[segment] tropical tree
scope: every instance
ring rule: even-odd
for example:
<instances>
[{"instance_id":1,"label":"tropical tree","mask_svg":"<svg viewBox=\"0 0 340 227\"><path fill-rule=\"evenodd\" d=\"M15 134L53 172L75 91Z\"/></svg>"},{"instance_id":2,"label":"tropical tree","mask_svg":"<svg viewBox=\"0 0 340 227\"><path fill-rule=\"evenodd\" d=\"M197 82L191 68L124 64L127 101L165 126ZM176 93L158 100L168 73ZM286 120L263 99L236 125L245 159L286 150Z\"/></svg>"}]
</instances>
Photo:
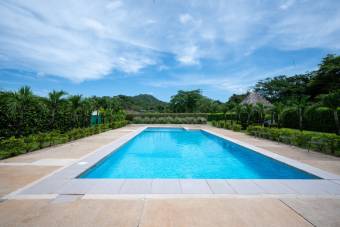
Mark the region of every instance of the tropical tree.
<instances>
[{"instance_id":1,"label":"tropical tree","mask_svg":"<svg viewBox=\"0 0 340 227\"><path fill-rule=\"evenodd\" d=\"M236 118L236 123L239 123L240 122L240 118L242 110L242 105L237 103L236 102L234 107L235 108L233 108L236 114L237 120Z\"/></svg>"},{"instance_id":2,"label":"tropical tree","mask_svg":"<svg viewBox=\"0 0 340 227\"><path fill-rule=\"evenodd\" d=\"M15 134L26 134L32 131L35 122L38 116L36 116L39 111L35 108L37 105L37 100L29 86L25 86L20 88L18 92L13 92L9 93L5 101L6 105L8 119L10 119L12 124L10 126L15 132Z\"/></svg>"},{"instance_id":3,"label":"tropical tree","mask_svg":"<svg viewBox=\"0 0 340 227\"><path fill-rule=\"evenodd\" d=\"M260 124L263 125L264 123L265 117L266 107L261 103L257 103L254 108L258 115L259 119L258 119Z\"/></svg>"},{"instance_id":4,"label":"tropical tree","mask_svg":"<svg viewBox=\"0 0 340 227\"><path fill-rule=\"evenodd\" d=\"M304 110L306 109L308 102L309 97L305 95L302 95L295 98L295 99L290 102L290 103L297 111L299 118L299 128L301 132L303 129L303 120Z\"/></svg>"},{"instance_id":5,"label":"tropical tree","mask_svg":"<svg viewBox=\"0 0 340 227\"><path fill-rule=\"evenodd\" d=\"M68 98L68 100L70 103L71 111L74 125L77 127L81 126L80 125L80 115L82 104L82 95L73 95Z\"/></svg>"},{"instance_id":6,"label":"tropical tree","mask_svg":"<svg viewBox=\"0 0 340 227\"><path fill-rule=\"evenodd\" d=\"M326 95L322 95L320 96L322 104L326 107L327 107L333 111L334 120L336 127L338 136L339 134L340 136L340 130L338 114L337 110L340 105L340 89L337 90Z\"/></svg>"},{"instance_id":7,"label":"tropical tree","mask_svg":"<svg viewBox=\"0 0 340 227\"><path fill-rule=\"evenodd\" d=\"M247 125L251 124L250 123L251 117L253 113L254 109L252 105L250 104L243 104L242 110L247 114Z\"/></svg>"},{"instance_id":8,"label":"tropical tree","mask_svg":"<svg viewBox=\"0 0 340 227\"><path fill-rule=\"evenodd\" d=\"M61 90L62 91L56 91L54 90L48 94L48 99L47 97L46 102L51 114L51 118L50 125L52 128L56 128L56 117L60 108L60 107L65 101L65 99L63 98L67 93Z\"/></svg>"},{"instance_id":9,"label":"tropical tree","mask_svg":"<svg viewBox=\"0 0 340 227\"><path fill-rule=\"evenodd\" d=\"M185 112L189 113L196 112L200 99L202 99L201 91L199 90L185 91L182 90L178 91L176 95L172 96L170 102L170 108L171 108L173 112L180 112L184 113Z\"/></svg>"},{"instance_id":10,"label":"tropical tree","mask_svg":"<svg viewBox=\"0 0 340 227\"><path fill-rule=\"evenodd\" d=\"M339 89L340 85L340 56L332 55L327 55L322 61L320 65L319 64L319 68L315 73L308 85L308 92L312 97L312 98L317 96L321 94L327 94L336 90Z\"/></svg>"},{"instance_id":11,"label":"tropical tree","mask_svg":"<svg viewBox=\"0 0 340 227\"><path fill-rule=\"evenodd\" d=\"M283 103L279 102L275 103L274 104L271 108L272 114L272 121L273 123L273 119L275 119L276 117L277 123L277 127L280 128L281 126L281 122L282 114L284 110L285 107ZM274 114L275 117L273 117Z\"/></svg>"}]
</instances>

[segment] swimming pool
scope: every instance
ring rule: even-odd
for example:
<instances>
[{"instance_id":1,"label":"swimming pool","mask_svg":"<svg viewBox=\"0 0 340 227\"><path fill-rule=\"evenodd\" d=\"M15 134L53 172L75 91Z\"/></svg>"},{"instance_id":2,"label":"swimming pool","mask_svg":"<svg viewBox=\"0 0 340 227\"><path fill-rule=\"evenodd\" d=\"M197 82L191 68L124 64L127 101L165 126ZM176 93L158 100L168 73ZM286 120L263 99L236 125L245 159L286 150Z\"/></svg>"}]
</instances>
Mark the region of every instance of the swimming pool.
<instances>
[{"instance_id":1,"label":"swimming pool","mask_svg":"<svg viewBox=\"0 0 340 227\"><path fill-rule=\"evenodd\" d=\"M232 142L216 136L202 130L188 130L181 128L147 128L135 137L79 176L78 178L108 178L153 179L170 179L174 178L181 179L320 179L318 177L286 164L263 155L252 150Z\"/></svg>"}]
</instances>

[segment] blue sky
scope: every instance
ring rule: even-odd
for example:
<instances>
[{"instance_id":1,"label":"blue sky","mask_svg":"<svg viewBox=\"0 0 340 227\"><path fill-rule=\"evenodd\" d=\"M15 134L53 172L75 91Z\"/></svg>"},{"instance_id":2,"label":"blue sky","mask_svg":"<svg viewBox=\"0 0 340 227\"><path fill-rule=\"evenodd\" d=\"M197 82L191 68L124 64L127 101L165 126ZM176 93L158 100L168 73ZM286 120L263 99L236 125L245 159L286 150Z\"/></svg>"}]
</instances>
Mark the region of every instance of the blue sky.
<instances>
[{"instance_id":1,"label":"blue sky","mask_svg":"<svg viewBox=\"0 0 340 227\"><path fill-rule=\"evenodd\" d=\"M66 91L72 94L110 96L119 94L132 95L147 93L166 101L178 90L202 89L204 95L224 101L232 94L245 92L258 80L282 74L291 75L302 73L316 69L319 62L327 53L340 54L340 0L240 0L206 1L160 0L95 0L48 0L1 0L0 7L0 88L4 90L13 90L28 84L36 94L45 95L53 89Z\"/></svg>"}]
</instances>

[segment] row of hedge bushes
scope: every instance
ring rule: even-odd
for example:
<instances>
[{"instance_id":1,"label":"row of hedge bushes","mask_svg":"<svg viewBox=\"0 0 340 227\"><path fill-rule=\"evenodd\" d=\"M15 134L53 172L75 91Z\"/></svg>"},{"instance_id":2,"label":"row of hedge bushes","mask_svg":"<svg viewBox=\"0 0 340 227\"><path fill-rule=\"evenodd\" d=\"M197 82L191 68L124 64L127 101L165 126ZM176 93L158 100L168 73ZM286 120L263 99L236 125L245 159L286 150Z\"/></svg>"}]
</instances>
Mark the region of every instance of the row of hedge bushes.
<instances>
[{"instance_id":1,"label":"row of hedge bushes","mask_svg":"<svg viewBox=\"0 0 340 227\"><path fill-rule=\"evenodd\" d=\"M162 118L166 117L177 118L184 118L188 117L197 118L205 118L207 122L208 121L213 121L224 120L225 116L225 114L223 113L136 113L134 114L127 114L126 116L126 120L133 121L135 117L136 118L138 117L146 118L144 117L153 118Z\"/></svg>"},{"instance_id":2,"label":"row of hedge bushes","mask_svg":"<svg viewBox=\"0 0 340 227\"><path fill-rule=\"evenodd\" d=\"M340 137L334 134L308 131L300 131L295 129L281 128L271 128L259 126L249 126L247 129L247 133L254 136L272 140L301 147L335 155L340 157Z\"/></svg>"},{"instance_id":3,"label":"row of hedge bushes","mask_svg":"<svg viewBox=\"0 0 340 227\"><path fill-rule=\"evenodd\" d=\"M92 127L82 128L76 128L66 132L62 133L59 131L53 131L48 133L44 133L34 134L28 136L16 138L14 136L0 141L0 159L8 158L14 156L25 153L51 146L64 143L78 139L88 136L100 133L111 129L123 127L127 124L126 120L122 121L119 121L108 124L97 125Z\"/></svg>"},{"instance_id":4,"label":"row of hedge bushes","mask_svg":"<svg viewBox=\"0 0 340 227\"><path fill-rule=\"evenodd\" d=\"M212 121L212 125L219 128L229 129L235 131L241 131L242 128L241 125L234 123L236 122L222 121Z\"/></svg>"},{"instance_id":5,"label":"row of hedge bushes","mask_svg":"<svg viewBox=\"0 0 340 227\"><path fill-rule=\"evenodd\" d=\"M137 124L206 124L207 121L206 118L202 117L172 117L169 116L165 117L134 117L132 121L130 122Z\"/></svg>"},{"instance_id":6,"label":"row of hedge bushes","mask_svg":"<svg viewBox=\"0 0 340 227\"><path fill-rule=\"evenodd\" d=\"M336 128L333 111L328 108L324 107L315 107L311 107L306 109L303 116L303 128L306 130L324 132L336 132ZM299 117L296 109L292 108L288 108L283 112L282 117L282 126L286 128L290 128L299 129ZM338 114L340 117L340 108L338 108Z\"/></svg>"}]
</instances>

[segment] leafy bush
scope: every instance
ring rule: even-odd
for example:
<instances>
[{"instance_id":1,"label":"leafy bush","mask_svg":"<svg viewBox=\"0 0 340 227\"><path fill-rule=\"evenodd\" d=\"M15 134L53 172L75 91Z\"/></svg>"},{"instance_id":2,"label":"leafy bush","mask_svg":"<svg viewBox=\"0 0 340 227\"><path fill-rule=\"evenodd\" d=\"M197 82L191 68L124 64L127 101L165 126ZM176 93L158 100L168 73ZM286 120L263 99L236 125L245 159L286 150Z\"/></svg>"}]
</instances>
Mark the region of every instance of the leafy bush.
<instances>
[{"instance_id":1,"label":"leafy bush","mask_svg":"<svg viewBox=\"0 0 340 227\"><path fill-rule=\"evenodd\" d=\"M293 129L281 128L282 129L274 128L270 128L258 126L249 126L247 129L247 133L251 135L259 137L273 140L297 146L308 149L311 149L340 156L340 137L334 134L328 133L324 133L309 131L301 131Z\"/></svg>"},{"instance_id":2,"label":"leafy bush","mask_svg":"<svg viewBox=\"0 0 340 227\"><path fill-rule=\"evenodd\" d=\"M208 121L215 121L224 120L225 116L224 113L212 113L208 115L207 118Z\"/></svg>"},{"instance_id":3,"label":"leafy bush","mask_svg":"<svg viewBox=\"0 0 340 227\"><path fill-rule=\"evenodd\" d=\"M96 125L95 127L81 128L76 128L66 132L62 133L59 131L54 131L47 133L40 133L33 135L29 135L25 137L20 137L18 138L12 137L0 140L0 159L12 157L21 154L33 151L39 149L54 145L65 143L74 140L78 139L105 131L111 128L117 128L125 126L128 123L125 119L120 121L115 121L110 124L102 125Z\"/></svg>"},{"instance_id":4,"label":"leafy bush","mask_svg":"<svg viewBox=\"0 0 340 227\"><path fill-rule=\"evenodd\" d=\"M14 156L25 153L26 151L25 143L23 139L21 138L16 138L12 136L10 138L3 140L0 141L0 158L6 158Z\"/></svg>"},{"instance_id":5,"label":"leafy bush","mask_svg":"<svg viewBox=\"0 0 340 227\"><path fill-rule=\"evenodd\" d=\"M332 132L330 133L336 132L336 128L333 113L331 109L324 107L310 106L312 107L307 108L303 116L303 128L306 130L324 132ZM299 129L299 118L296 109L292 108L287 108L282 114L281 122L283 127L288 128ZM338 114L340 117L340 108L338 108Z\"/></svg>"},{"instance_id":6,"label":"leafy bush","mask_svg":"<svg viewBox=\"0 0 340 227\"><path fill-rule=\"evenodd\" d=\"M214 121L213 120L212 125L216 127L221 128L227 129L235 131L241 131L242 128L241 125L237 124L236 123L232 121L233 122L225 121L227 122L223 121Z\"/></svg>"},{"instance_id":7,"label":"leafy bush","mask_svg":"<svg viewBox=\"0 0 340 227\"><path fill-rule=\"evenodd\" d=\"M207 119L210 114L208 113L140 113L136 114L127 114L126 116L126 120L134 122L136 117L144 118L146 117L151 118L153 117L159 119L157 118L166 117L172 117L170 118L178 117L182 118L187 117L203 117Z\"/></svg>"}]
</instances>

